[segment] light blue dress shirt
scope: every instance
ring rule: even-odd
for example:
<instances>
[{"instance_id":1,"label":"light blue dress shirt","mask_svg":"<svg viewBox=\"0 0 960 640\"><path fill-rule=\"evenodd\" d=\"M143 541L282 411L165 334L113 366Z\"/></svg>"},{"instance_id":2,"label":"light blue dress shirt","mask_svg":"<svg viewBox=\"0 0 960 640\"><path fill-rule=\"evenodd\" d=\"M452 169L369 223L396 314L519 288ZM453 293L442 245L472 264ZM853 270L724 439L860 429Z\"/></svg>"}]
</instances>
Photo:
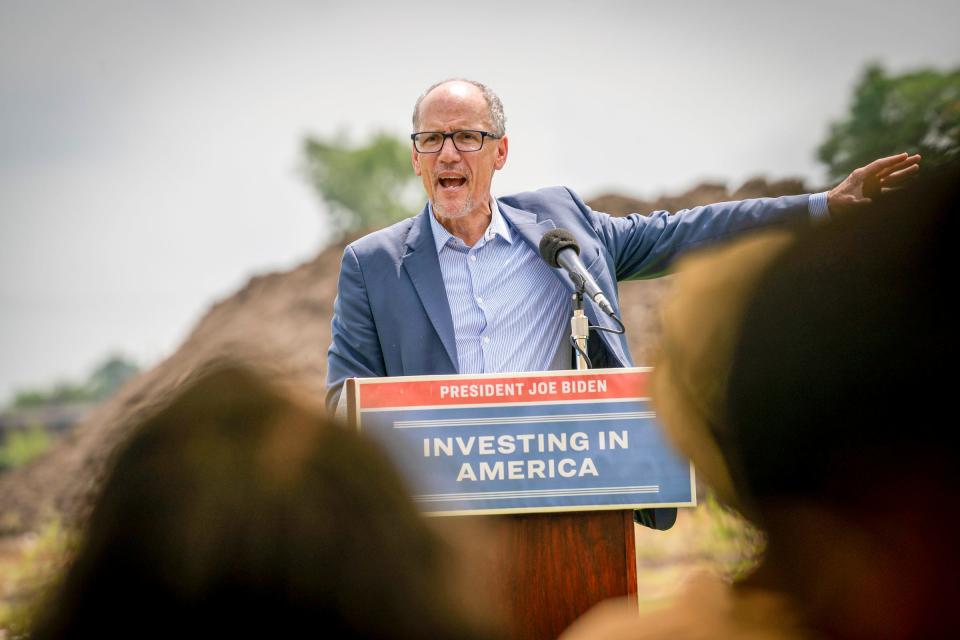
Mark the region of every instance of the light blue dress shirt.
<instances>
[{"instance_id":1,"label":"light blue dress shirt","mask_svg":"<svg viewBox=\"0 0 960 640\"><path fill-rule=\"evenodd\" d=\"M480 373L538 371L569 367L569 359L558 361L558 350L569 332L570 301L565 287L553 271L527 243L511 231L495 200L491 200L491 222L479 241L471 248L439 224L430 208L430 220L455 331L459 373Z\"/></svg>"}]
</instances>

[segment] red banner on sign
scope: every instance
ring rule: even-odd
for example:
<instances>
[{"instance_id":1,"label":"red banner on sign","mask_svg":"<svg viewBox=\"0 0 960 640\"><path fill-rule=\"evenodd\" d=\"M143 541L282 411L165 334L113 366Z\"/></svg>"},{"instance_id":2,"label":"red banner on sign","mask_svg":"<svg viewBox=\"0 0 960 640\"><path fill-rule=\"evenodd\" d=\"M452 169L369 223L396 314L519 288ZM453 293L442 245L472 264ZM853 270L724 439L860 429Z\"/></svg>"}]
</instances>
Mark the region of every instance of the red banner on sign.
<instances>
[{"instance_id":1,"label":"red banner on sign","mask_svg":"<svg viewBox=\"0 0 960 640\"><path fill-rule=\"evenodd\" d=\"M436 379L397 378L387 381L372 379L356 380L364 387L360 396L360 410L406 407L487 404L505 404L531 402L560 402L609 400L647 397L648 371L623 371L612 370L602 372L559 374L507 374L502 376L464 377Z\"/></svg>"}]
</instances>

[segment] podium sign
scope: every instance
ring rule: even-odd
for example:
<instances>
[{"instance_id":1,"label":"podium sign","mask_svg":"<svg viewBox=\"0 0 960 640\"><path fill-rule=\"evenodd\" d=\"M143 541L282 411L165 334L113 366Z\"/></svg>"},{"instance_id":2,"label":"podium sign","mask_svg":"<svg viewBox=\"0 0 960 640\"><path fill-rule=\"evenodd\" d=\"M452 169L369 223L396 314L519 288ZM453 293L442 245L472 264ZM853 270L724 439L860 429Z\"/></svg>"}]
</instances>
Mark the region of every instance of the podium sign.
<instances>
[{"instance_id":1,"label":"podium sign","mask_svg":"<svg viewBox=\"0 0 960 640\"><path fill-rule=\"evenodd\" d=\"M694 467L676 453L666 441L652 411L647 394L648 368L605 370L355 379L348 380L348 416L356 427L385 446L406 477L422 510L429 515L466 515L695 506Z\"/></svg>"}]
</instances>

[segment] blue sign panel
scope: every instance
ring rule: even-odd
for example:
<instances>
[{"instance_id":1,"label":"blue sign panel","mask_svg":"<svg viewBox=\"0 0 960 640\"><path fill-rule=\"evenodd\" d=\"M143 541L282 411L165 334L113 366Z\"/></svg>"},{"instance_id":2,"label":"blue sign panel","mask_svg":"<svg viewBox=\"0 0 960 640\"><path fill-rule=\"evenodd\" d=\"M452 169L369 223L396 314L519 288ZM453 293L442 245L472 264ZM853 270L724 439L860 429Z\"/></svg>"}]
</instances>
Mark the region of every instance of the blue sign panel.
<instances>
[{"instance_id":1,"label":"blue sign panel","mask_svg":"<svg viewBox=\"0 0 960 640\"><path fill-rule=\"evenodd\" d=\"M461 405L387 406L363 407L363 386L358 384L360 396L357 411L359 429L381 442L392 455L413 489L416 500L425 512L438 515L630 508L658 506L695 506L693 468L668 445L646 398L617 398L618 393L603 393L594 401L580 399L539 402L488 399L480 404ZM560 380L555 374L529 374L530 384L539 379ZM597 375L646 375L633 369ZM415 398L428 402L421 391L406 394L405 403ZM620 377L614 387L622 388L626 379ZM563 372L563 378L576 378L578 374ZM491 383L489 377L477 376L481 383ZM437 382L436 377L418 379L424 382ZM510 374L510 380L521 378L520 374ZM418 378L408 378L403 384L413 383ZM468 397L464 401L475 402L477 397Z\"/></svg>"}]
</instances>

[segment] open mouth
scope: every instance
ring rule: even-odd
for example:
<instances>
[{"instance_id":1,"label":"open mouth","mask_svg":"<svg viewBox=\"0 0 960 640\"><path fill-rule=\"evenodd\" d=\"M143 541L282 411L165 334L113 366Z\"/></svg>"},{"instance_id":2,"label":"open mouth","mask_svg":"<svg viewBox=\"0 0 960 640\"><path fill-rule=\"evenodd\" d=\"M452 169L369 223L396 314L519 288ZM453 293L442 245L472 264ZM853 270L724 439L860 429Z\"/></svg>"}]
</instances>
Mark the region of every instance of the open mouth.
<instances>
[{"instance_id":1,"label":"open mouth","mask_svg":"<svg viewBox=\"0 0 960 640\"><path fill-rule=\"evenodd\" d=\"M442 189L456 189L466 185L466 178L462 176L441 176L438 180L439 184Z\"/></svg>"}]
</instances>

